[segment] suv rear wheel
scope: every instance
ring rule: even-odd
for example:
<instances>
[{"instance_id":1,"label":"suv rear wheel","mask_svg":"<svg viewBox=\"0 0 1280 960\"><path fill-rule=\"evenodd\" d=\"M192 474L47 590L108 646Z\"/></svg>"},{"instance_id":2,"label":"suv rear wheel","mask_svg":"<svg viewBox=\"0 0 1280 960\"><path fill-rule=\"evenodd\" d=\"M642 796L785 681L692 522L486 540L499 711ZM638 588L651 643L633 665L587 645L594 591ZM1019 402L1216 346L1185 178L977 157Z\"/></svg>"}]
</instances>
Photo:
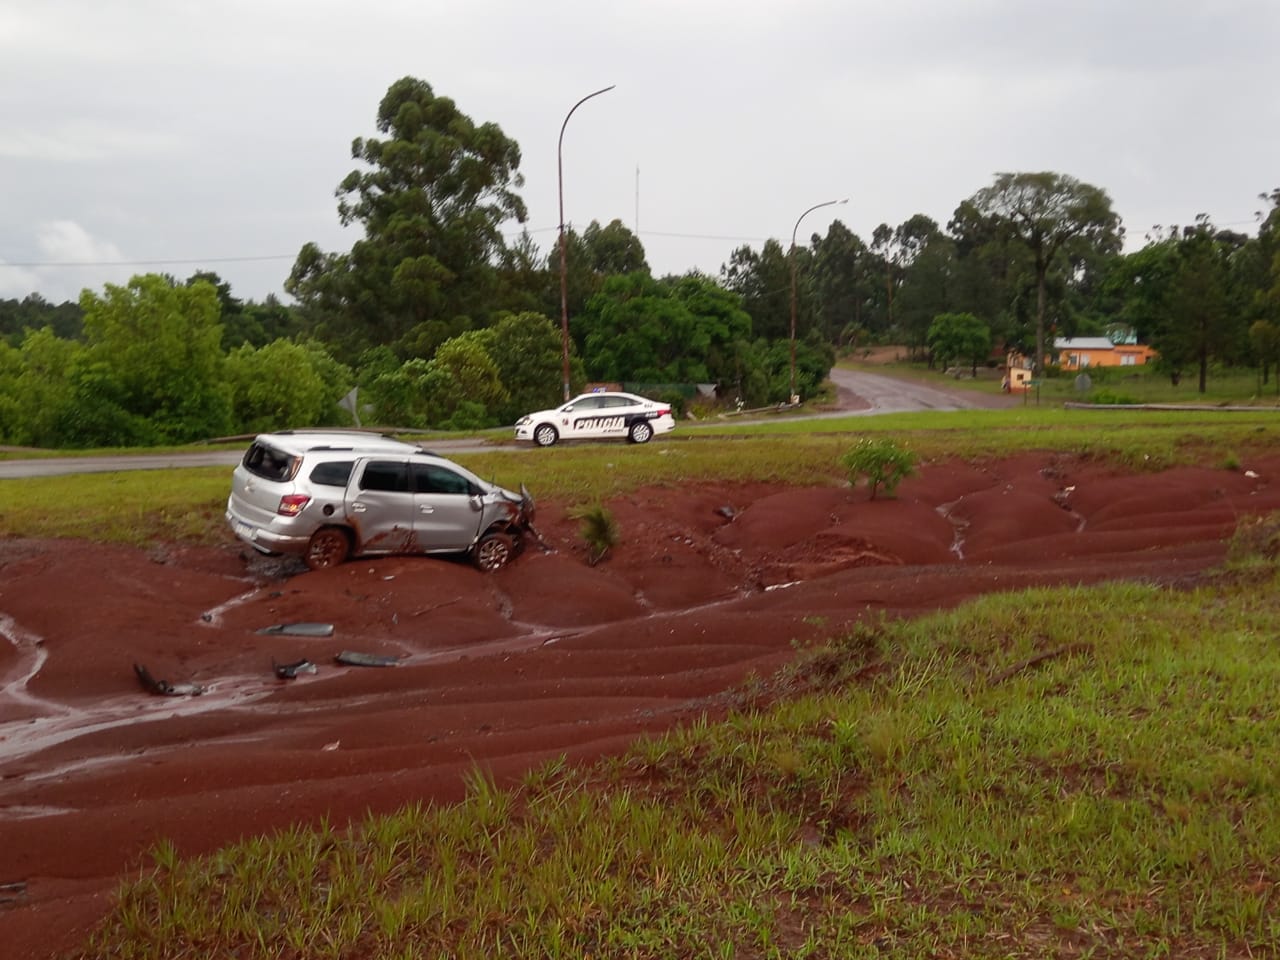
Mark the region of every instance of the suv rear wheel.
<instances>
[{"instance_id":1,"label":"suv rear wheel","mask_svg":"<svg viewBox=\"0 0 1280 960\"><path fill-rule=\"evenodd\" d=\"M318 570L338 566L348 558L351 550L351 542L347 533L338 527L325 527L315 532L310 539L304 561L311 570Z\"/></svg>"}]
</instances>

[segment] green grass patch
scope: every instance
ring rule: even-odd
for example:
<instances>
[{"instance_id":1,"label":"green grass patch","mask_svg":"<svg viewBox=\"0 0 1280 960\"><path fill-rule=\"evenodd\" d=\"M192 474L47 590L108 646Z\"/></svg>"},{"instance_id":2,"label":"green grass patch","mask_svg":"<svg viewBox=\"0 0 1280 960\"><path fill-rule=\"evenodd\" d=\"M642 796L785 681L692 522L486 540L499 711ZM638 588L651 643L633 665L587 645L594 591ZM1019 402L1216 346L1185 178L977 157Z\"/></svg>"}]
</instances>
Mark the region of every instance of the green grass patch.
<instances>
[{"instance_id":1,"label":"green grass patch","mask_svg":"<svg viewBox=\"0 0 1280 960\"><path fill-rule=\"evenodd\" d=\"M639 446L624 444L565 444L550 449L504 446L485 453L455 455L455 459L481 476L516 490L524 482L538 500L559 499L578 505L601 502L651 484L677 486L702 481L733 483L767 482L799 485L847 483L847 473L838 462L858 438L887 437L908 451L922 469L935 461L1000 458L1029 451L1059 451L1145 470L1192 463L1246 467L1250 457L1280 447L1280 414L1264 410L1239 413L1016 408L1011 410L903 414L741 424L684 425L667 439ZM231 467L201 467L0 480L0 536L75 537L136 545L162 539L205 544L225 541L223 512L230 485Z\"/></svg>"},{"instance_id":2,"label":"green grass patch","mask_svg":"<svg viewBox=\"0 0 1280 960\"><path fill-rule=\"evenodd\" d=\"M141 546L157 541L202 544L218 543L231 535L225 531L224 509L230 490L231 470L222 466L178 469L128 471L0 480L0 535L45 538L74 538Z\"/></svg>"}]
</instances>

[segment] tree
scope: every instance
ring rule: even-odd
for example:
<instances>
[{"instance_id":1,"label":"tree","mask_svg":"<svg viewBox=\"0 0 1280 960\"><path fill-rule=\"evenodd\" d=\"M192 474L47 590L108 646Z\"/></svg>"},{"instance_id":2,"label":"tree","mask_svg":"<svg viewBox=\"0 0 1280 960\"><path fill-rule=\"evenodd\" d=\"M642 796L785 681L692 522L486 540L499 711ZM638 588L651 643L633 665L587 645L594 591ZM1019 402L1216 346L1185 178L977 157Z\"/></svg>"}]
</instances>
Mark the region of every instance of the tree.
<instances>
[{"instance_id":1,"label":"tree","mask_svg":"<svg viewBox=\"0 0 1280 960\"><path fill-rule=\"evenodd\" d=\"M1254 321L1249 330L1249 338L1251 347L1261 369L1261 384L1267 384L1270 371L1273 367L1280 368L1280 328L1265 320ZM1280 394L1280 375L1277 375L1277 393Z\"/></svg>"},{"instance_id":2,"label":"tree","mask_svg":"<svg viewBox=\"0 0 1280 960\"><path fill-rule=\"evenodd\" d=\"M231 392L224 376L217 290L205 280L181 287L168 278L152 274L133 277L125 287L108 284L102 297L87 289L81 296L87 347L73 371L79 420L68 439L83 445L130 443L182 442L222 435L230 424Z\"/></svg>"},{"instance_id":3,"label":"tree","mask_svg":"<svg viewBox=\"0 0 1280 960\"><path fill-rule=\"evenodd\" d=\"M709 277L693 272L678 278L669 278L665 282L671 290L671 295L690 312L696 332L686 347L701 356L707 380L721 386L736 385L743 375L743 367L746 357L745 346L752 338L752 322L739 297Z\"/></svg>"},{"instance_id":4,"label":"tree","mask_svg":"<svg viewBox=\"0 0 1280 960\"><path fill-rule=\"evenodd\" d=\"M778 241L771 239L766 241L758 254L747 246L732 251L729 264L721 268L721 282L725 287L738 295L746 312L750 316L754 335L772 339L789 339L790 325L790 269L787 255Z\"/></svg>"},{"instance_id":5,"label":"tree","mask_svg":"<svg viewBox=\"0 0 1280 960\"><path fill-rule=\"evenodd\" d=\"M598 275L603 276L641 272L646 274L650 273L642 243L619 219L615 219L603 228L598 221L592 221L583 233L583 240L590 267Z\"/></svg>"},{"instance_id":6,"label":"tree","mask_svg":"<svg viewBox=\"0 0 1280 960\"><path fill-rule=\"evenodd\" d=\"M500 423L512 423L525 413L557 406L562 401L562 344L560 326L539 313L503 314L494 325L480 332L480 339L486 351L497 366L499 378L508 394L508 400L493 411ZM581 361L575 354L571 358L571 382L581 385L584 380Z\"/></svg>"},{"instance_id":7,"label":"tree","mask_svg":"<svg viewBox=\"0 0 1280 960\"><path fill-rule=\"evenodd\" d=\"M237 431L260 432L287 428L316 426L333 423L336 412L336 402L346 390L329 382L325 361L329 359L322 350L280 339L257 349L246 342L227 357L227 381L233 386L233 422Z\"/></svg>"},{"instance_id":8,"label":"tree","mask_svg":"<svg viewBox=\"0 0 1280 960\"><path fill-rule=\"evenodd\" d=\"M708 374L705 363L706 341L697 328L697 320L682 303L671 295L671 290L646 274L637 273L607 278L599 293L592 297L577 323L583 345L583 359L588 374L592 379L605 381L686 382L706 381Z\"/></svg>"},{"instance_id":9,"label":"tree","mask_svg":"<svg viewBox=\"0 0 1280 960\"><path fill-rule=\"evenodd\" d=\"M38 294L33 293L22 300L0 300L0 339L16 347L21 343L27 332L49 327L55 336L66 339L79 339L82 334L82 312L76 303L68 301L56 306L50 303Z\"/></svg>"},{"instance_id":10,"label":"tree","mask_svg":"<svg viewBox=\"0 0 1280 960\"><path fill-rule=\"evenodd\" d=\"M829 342L836 343L843 340L849 330L870 329L870 307L875 302L874 279L868 274L872 259L864 242L837 219L831 223L826 237L815 237L813 241L812 262L813 290L816 301L817 326Z\"/></svg>"},{"instance_id":11,"label":"tree","mask_svg":"<svg viewBox=\"0 0 1280 960\"><path fill-rule=\"evenodd\" d=\"M1057 173L999 173L993 185L978 192L968 201L977 217L984 218L999 233L1025 247L1031 256L1036 292L1036 339L1035 370L1040 371L1045 355L1046 311L1051 271L1067 271L1069 249L1091 249L1113 253L1119 250L1123 234L1118 215L1113 212L1108 195L1101 189Z\"/></svg>"},{"instance_id":12,"label":"tree","mask_svg":"<svg viewBox=\"0 0 1280 960\"><path fill-rule=\"evenodd\" d=\"M50 326L28 331L20 346L15 349L0 341L0 420L0 434L5 442L19 445L55 448L65 445L64 426L74 412L75 396L69 372L75 368L84 350L82 343L58 337Z\"/></svg>"},{"instance_id":13,"label":"tree","mask_svg":"<svg viewBox=\"0 0 1280 960\"><path fill-rule=\"evenodd\" d=\"M519 148L495 123L477 124L423 81L407 76L393 83L379 105L376 125L383 138L356 138L351 155L365 166L349 173L338 188L340 223L362 225L364 234L348 254L324 254L311 242L301 249L285 289L297 298L310 327L326 340L353 352L378 344L402 344L433 319L449 324L459 317L484 317L498 291L497 263L505 246L499 228L507 220L525 221L527 210L514 190L522 185Z\"/></svg>"},{"instance_id":14,"label":"tree","mask_svg":"<svg viewBox=\"0 0 1280 960\"><path fill-rule=\"evenodd\" d=\"M509 401L509 395L500 378L497 365L486 351L483 331L472 331L446 341L427 364L423 386L427 407L427 424L448 429L473 428L496 425L496 411Z\"/></svg>"},{"instance_id":15,"label":"tree","mask_svg":"<svg viewBox=\"0 0 1280 960\"><path fill-rule=\"evenodd\" d=\"M585 366L592 379L657 383L732 382L740 379L741 346L751 337L751 322L738 297L709 278L696 273L658 281L641 272L609 278L577 321L583 337Z\"/></svg>"},{"instance_id":16,"label":"tree","mask_svg":"<svg viewBox=\"0 0 1280 960\"><path fill-rule=\"evenodd\" d=\"M1240 320L1241 311L1232 303L1229 288L1230 257L1243 243L1243 237L1224 231L1217 231L1203 215L1195 227L1185 228L1173 246L1175 258L1174 270L1163 296L1163 321L1153 338L1153 344L1161 353L1163 362L1176 372L1183 364L1194 364L1198 371L1198 391L1206 392L1208 367L1211 359L1230 359L1243 336Z\"/></svg>"},{"instance_id":17,"label":"tree","mask_svg":"<svg viewBox=\"0 0 1280 960\"><path fill-rule=\"evenodd\" d=\"M946 313L936 316L928 331L927 338L929 348L945 367L952 362L970 361L975 377L977 363L987 357L991 350L991 332L988 326L971 313Z\"/></svg>"}]
</instances>

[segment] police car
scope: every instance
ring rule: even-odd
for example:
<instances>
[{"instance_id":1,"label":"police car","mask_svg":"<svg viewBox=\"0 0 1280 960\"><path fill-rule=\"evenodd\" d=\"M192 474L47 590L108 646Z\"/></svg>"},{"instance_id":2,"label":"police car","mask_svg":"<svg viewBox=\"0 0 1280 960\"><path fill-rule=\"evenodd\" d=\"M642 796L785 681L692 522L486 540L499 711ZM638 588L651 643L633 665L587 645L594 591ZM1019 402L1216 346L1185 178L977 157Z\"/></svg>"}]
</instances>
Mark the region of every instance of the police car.
<instances>
[{"instance_id":1,"label":"police car","mask_svg":"<svg viewBox=\"0 0 1280 960\"><path fill-rule=\"evenodd\" d=\"M543 447L550 447L560 440L624 438L633 443L646 443L656 435L674 430L675 423L670 405L623 392L598 392L581 395L555 409L540 411L522 417L515 425L515 439L532 442Z\"/></svg>"}]
</instances>

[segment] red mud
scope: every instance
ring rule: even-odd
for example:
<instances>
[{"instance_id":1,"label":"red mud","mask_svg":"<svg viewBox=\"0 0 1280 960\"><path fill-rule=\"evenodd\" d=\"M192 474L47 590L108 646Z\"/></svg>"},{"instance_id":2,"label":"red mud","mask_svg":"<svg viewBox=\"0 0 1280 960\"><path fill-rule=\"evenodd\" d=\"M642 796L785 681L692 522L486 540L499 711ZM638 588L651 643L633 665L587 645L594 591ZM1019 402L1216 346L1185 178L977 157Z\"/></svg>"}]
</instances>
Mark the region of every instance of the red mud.
<instances>
[{"instance_id":1,"label":"red mud","mask_svg":"<svg viewBox=\"0 0 1280 960\"><path fill-rule=\"evenodd\" d=\"M771 673L792 656L793 643L833 634L869 615L913 616L992 591L1130 577L1169 583L1220 562L1238 516L1280 509L1280 455L1233 470L1190 468L1134 476L1047 453L983 465L933 464L902 484L896 499L870 502L864 489L700 485L646 489L611 503L623 540L600 565L588 567L575 524L555 503L542 509L539 526L553 552L532 547L508 569L486 576L461 563L419 557L356 561L332 570L267 580L230 542L222 549L156 548L149 552L78 542L0 541L0 941L8 958L48 958L76 945L109 905L116 884L166 838L184 855L205 853L245 836L323 817L336 824L413 801L458 799L464 774L479 763L503 780L559 754L581 761L624 749L637 735L717 712L716 696L753 673ZM148 696L133 674L137 662L165 681L207 685L199 697ZM403 658L394 668L344 667L332 659L344 649ZM332 623L332 637L259 634L263 627L300 621ZM271 665L305 658L319 668L292 681L277 680Z\"/></svg>"}]
</instances>

